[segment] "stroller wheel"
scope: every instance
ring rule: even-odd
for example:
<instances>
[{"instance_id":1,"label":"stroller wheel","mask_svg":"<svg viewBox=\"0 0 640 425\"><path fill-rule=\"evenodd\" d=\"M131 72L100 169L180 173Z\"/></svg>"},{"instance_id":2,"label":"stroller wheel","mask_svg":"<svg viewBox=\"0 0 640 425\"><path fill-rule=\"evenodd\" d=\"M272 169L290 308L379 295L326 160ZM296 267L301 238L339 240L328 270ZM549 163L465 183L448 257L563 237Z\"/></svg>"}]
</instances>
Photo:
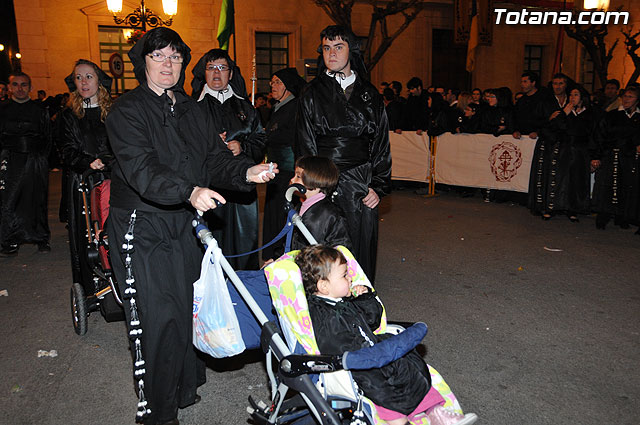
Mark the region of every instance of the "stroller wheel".
<instances>
[{"instance_id":1,"label":"stroller wheel","mask_svg":"<svg viewBox=\"0 0 640 425\"><path fill-rule=\"evenodd\" d=\"M70 294L71 308L74 330L79 335L84 335L87 331L87 314L86 301L84 291L80 283L74 282L71 288Z\"/></svg>"}]
</instances>

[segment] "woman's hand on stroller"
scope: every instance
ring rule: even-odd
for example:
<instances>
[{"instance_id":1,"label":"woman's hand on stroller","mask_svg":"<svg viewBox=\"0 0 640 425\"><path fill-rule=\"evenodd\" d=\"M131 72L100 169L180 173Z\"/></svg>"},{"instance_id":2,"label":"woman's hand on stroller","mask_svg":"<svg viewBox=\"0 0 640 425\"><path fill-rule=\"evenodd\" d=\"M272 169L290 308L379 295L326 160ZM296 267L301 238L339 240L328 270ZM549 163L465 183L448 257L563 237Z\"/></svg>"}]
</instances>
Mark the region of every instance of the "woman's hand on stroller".
<instances>
[{"instance_id":1,"label":"woman's hand on stroller","mask_svg":"<svg viewBox=\"0 0 640 425\"><path fill-rule=\"evenodd\" d=\"M215 209L218 204L225 204L226 200L218 193L208 188L201 187L195 186L190 196L189 201L196 210L200 212L205 212L211 209Z\"/></svg>"},{"instance_id":2,"label":"woman's hand on stroller","mask_svg":"<svg viewBox=\"0 0 640 425\"><path fill-rule=\"evenodd\" d=\"M266 164L259 164L252 167L248 169L246 177L248 182L258 183L262 183L267 182L275 178L275 174L279 173L278 167L276 163L270 163Z\"/></svg>"}]
</instances>

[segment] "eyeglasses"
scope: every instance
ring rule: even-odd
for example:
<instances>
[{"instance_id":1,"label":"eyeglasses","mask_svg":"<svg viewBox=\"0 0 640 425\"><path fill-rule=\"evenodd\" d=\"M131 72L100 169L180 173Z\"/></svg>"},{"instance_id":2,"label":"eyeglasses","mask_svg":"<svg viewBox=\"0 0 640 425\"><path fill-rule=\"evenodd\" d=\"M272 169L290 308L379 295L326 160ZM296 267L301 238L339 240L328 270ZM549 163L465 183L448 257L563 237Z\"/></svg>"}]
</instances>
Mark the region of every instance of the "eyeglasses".
<instances>
[{"instance_id":1,"label":"eyeglasses","mask_svg":"<svg viewBox=\"0 0 640 425\"><path fill-rule=\"evenodd\" d=\"M220 72L224 72L230 70L230 67L226 65L207 65L205 69L207 70L205 71L212 71L217 70Z\"/></svg>"},{"instance_id":2,"label":"eyeglasses","mask_svg":"<svg viewBox=\"0 0 640 425\"><path fill-rule=\"evenodd\" d=\"M284 83L280 80L272 80L274 81L270 81L269 84L272 87L276 85L281 85Z\"/></svg>"},{"instance_id":3,"label":"eyeglasses","mask_svg":"<svg viewBox=\"0 0 640 425\"><path fill-rule=\"evenodd\" d=\"M153 52L147 55L155 62L161 63L166 61L167 57L169 59L171 63L176 64L180 64L184 61L182 56L178 54L174 54L169 56L167 56L161 53L155 52Z\"/></svg>"}]
</instances>

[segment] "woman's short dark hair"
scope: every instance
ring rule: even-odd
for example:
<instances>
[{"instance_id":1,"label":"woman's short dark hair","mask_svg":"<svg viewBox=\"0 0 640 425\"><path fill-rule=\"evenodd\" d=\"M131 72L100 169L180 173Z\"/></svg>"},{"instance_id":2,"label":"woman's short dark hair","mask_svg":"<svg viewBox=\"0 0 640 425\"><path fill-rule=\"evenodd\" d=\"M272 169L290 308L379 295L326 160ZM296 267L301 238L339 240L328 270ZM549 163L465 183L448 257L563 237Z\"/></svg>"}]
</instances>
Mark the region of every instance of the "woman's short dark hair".
<instances>
[{"instance_id":1,"label":"woman's short dark hair","mask_svg":"<svg viewBox=\"0 0 640 425\"><path fill-rule=\"evenodd\" d=\"M229 67L231 65L230 58L230 57L227 51L220 49L211 49L206 53L204 57L204 61L205 65L210 62L211 62L215 61L219 59L224 59Z\"/></svg>"},{"instance_id":2,"label":"woman's short dark hair","mask_svg":"<svg viewBox=\"0 0 640 425\"><path fill-rule=\"evenodd\" d=\"M338 183L339 171L335 164L328 158L316 156L303 156L296 161L295 166L303 169L302 180L305 187L309 190L320 189L326 196L334 190Z\"/></svg>"},{"instance_id":3,"label":"woman's short dark hair","mask_svg":"<svg viewBox=\"0 0 640 425\"><path fill-rule=\"evenodd\" d=\"M590 108L591 104L590 96L587 90L581 85L577 84L572 87L567 93L570 94L572 90L578 90L582 103L582 105L586 108Z\"/></svg>"},{"instance_id":4,"label":"woman's short dark hair","mask_svg":"<svg viewBox=\"0 0 640 425\"><path fill-rule=\"evenodd\" d=\"M346 264L347 260L341 252L334 248L322 245L312 245L304 248L296 257L295 262L299 268L301 273L304 289L307 296L318 292L317 283L323 279L328 279L332 267L335 262L339 260L341 264Z\"/></svg>"},{"instance_id":5,"label":"woman's short dark hair","mask_svg":"<svg viewBox=\"0 0 640 425\"><path fill-rule=\"evenodd\" d=\"M159 27L149 32L149 35L146 39L143 48L142 55L145 56L156 50L159 50L169 46L174 48L176 52L181 54L185 58L189 51L188 47L183 41L178 33L166 27Z\"/></svg>"}]
</instances>

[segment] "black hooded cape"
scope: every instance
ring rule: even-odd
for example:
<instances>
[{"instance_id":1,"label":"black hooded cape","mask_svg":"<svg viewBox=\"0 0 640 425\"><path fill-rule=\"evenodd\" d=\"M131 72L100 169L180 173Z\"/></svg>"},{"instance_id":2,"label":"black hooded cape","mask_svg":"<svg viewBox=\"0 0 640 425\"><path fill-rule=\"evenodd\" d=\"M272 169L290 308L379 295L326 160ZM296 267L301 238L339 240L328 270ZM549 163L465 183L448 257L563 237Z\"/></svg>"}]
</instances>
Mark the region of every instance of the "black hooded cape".
<instances>
[{"instance_id":1,"label":"black hooded cape","mask_svg":"<svg viewBox=\"0 0 640 425\"><path fill-rule=\"evenodd\" d=\"M246 88L239 68L230 58L226 59L233 73L229 83L234 93L241 97L232 96L223 103L208 93L198 104L203 114L211 120L216 134L226 132L226 142L237 140L242 145L242 153L238 156L254 164L261 163L264 157L265 133L256 110L247 99ZM259 216L256 190L246 193L215 187L228 200L227 204L207 214L207 223L217 239L222 241L221 246L226 255L242 254L256 249L258 245L258 225ZM192 82L193 96L199 96L204 88L205 81L206 53L200 59L193 70L194 78ZM236 269L258 269L258 254L253 255L229 259L231 265ZM223 144L222 149L229 151Z\"/></svg>"},{"instance_id":2,"label":"black hooded cape","mask_svg":"<svg viewBox=\"0 0 640 425\"><path fill-rule=\"evenodd\" d=\"M381 197L389 193L391 189L391 160L387 118L382 97L373 85L358 75L353 85L347 88L349 98L336 79L323 72L304 88L298 101L295 156L316 155L332 159L340 171L340 178L333 201L344 211L355 256L372 282L374 280L377 249L377 237L378 225L377 208L368 208L362 202L370 187Z\"/></svg>"},{"instance_id":3,"label":"black hooded cape","mask_svg":"<svg viewBox=\"0 0 640 425\"><path fill-rule=\"evenodd\" d=\"M157 28L148 32L129 52L140 86L119 98L107 118L106 127L116 160L112 173L111 210L107 227L111 249L111 262L120 291L127 289L126 276L130 272L135 279L137 313L142 331L140 338L145 363L144 392L147 401L145 423L162 423L176 419L178 408L194 403L197 386L205 382L204 363L198 360L192 342L193 282L198 278L202 253L190 224L194 211L188 201L194 186L206 187L214 184L242 190L251 190L254 186L245 183L246 170L253 164L245 158L234 157L230 151L224 148L208 116L202 113L196 102L185 94L182 88L190 55L186 54L178 83L172 89L176 99L172 109L168 95L158 95L147 86L145 71L144 43L149 34L167 28ZM128 329L135 330L132 313L125 302ZM132 234L133 252L124 251L126 233ZM131 255L131 267L125 263L127 255ZM135 222L129 225L135 210ZM136 352L132 339L132 355Z\"/></svg>"}]
</instances>

